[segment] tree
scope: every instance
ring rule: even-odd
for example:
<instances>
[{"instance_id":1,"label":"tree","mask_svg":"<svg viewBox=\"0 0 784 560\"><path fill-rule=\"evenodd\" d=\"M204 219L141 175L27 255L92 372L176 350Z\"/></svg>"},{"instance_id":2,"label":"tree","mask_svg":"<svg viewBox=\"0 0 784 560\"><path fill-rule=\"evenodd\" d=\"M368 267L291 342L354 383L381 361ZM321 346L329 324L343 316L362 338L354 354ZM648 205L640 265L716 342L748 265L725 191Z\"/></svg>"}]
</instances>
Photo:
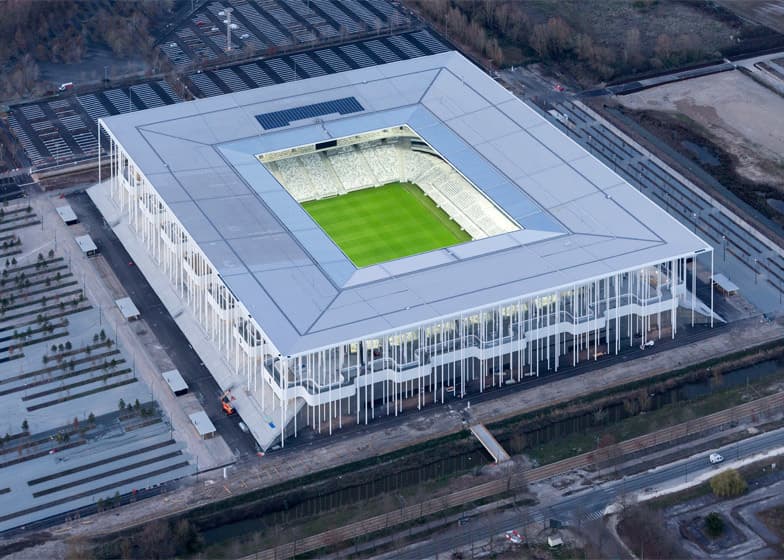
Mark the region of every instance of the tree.
<instances>
[{"instance_id":1,"label":"tree","mask_svg":"<svg viewBox=\"0 0 784 560\"><path fill-rule=\"evenodd\" d=\"M558 60L564 56L572 47L572 37L574 33L570 26L560 17L553 17L548 20L547 24L539 24L534 27L530 40L531 45L537 52L542 57L547 59Z\"/></svg>"},{"instance_id":2,"label":"tree","mask_svg":"<svg viewBox=\"0 0 784 560\"><path fill-rule=\"evenodd\" d=\"M635 68L641 64L643 60L641 49L640 33L638 28L634 28L626 31L624 39L624 62L632 68Z\"/></svg>"},{"instance_id":3,"label":"tree","mask_svg":"<svg viewBox=\"0 0 784 560\"><path fill-rule=\"evenodd\" d=\"M29 425L27 420L26 419L22 421L21 428L23 432L27 432L29 428Z\"/></svg>"},{"instance_id":4,"label":"tree","mask_svg":"<svg viewBox=\"0 0 784 560\"><path fill-rule=\"evenodd\" d=\"M715 512L711 512L706 516L705 521L705 527L707 532L710 536L715 538L719 536L723 533L725 528L723 519L719 513Z\"/></svg>"},{"instance_id":5,"label":"tree","mask_svg":"<svg viewBox=\"0 0 784 560\"><path fill-rule=\"evenodd\" d=\"M663 65L667 65L673 53L673 47L672 40L668 34L660 34L657 38L654 50L655 56L660 60Z\"/></svg>"},{"instance_id":6,"label":"tree","mask_svg":"<svg viewBox=\"0 0 784 560\"><path fill-rule=\"evenodd\" d=\"M679 546L672 534L667 528L663 512L652 508L644 504L637 504L632 506L625 508L618 526L618 533L636 556L642 558L685 558L684 552Z\"/></svg>"},{"instance_id":7,"label":"tree","mask_svg":"<svg viewBox=\"0 0 784 560\"><path fill-rule=\"evenodd\" d=\"M95 416L93 412L89 412L91 413L88 416L88 422L91 424L89 425L94 425L95 423Z\"/></svg>"},{"instance_id":8,"label":"tree","mask_svg":"<svg viewBox=\"0 0 784 560\"><path fill-rule=\"evenodd\" d=\"M72 348L72 344L69 339L69 341L66 341L65 346L66 350L69 350L69 352Z\"/></svg>"},{"instance_id":9,"label":"tree","mask_svg":"<svg viewBox=\"0 0 784 560\"><path fill-rule=\"evenodd\" d=\"M738 496L744 493L747 488L747 484L740 473L734 469L730 469L716 475L710 479L710 484L712 492L718 497L731 497Z\"/></svg>"},{"instance_id":10,"label":"tree","mask_svg":"<svg viewBox=\"0 0 784 560\"><path fill-rule=\"evenodd\" d=\"M119 400L118 407L120 411L124 411L126 407L126 403L125 402L122 398Z\"/></svg>"},{"instance_id":11,"label":"tree","mask_svg":"<svg viewBox=\"0 0 784 560\"><path fill-rule=\"evenodd\" d=\"M74 417L72 425L73 425L73 427L74 431L78 431L79 427L79 421L77 417Z\"/></svg>"}]
</instances>

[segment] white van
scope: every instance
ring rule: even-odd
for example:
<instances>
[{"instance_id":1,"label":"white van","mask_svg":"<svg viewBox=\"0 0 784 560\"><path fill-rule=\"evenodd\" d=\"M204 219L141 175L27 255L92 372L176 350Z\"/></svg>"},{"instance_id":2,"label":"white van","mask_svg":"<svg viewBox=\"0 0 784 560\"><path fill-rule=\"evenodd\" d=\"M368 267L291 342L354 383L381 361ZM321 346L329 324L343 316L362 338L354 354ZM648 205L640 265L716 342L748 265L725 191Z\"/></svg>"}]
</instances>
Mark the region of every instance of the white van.
<instances>
[{"instance_id":1,"label":"white van","mask_svg":"<svg viewBox=\"0 0 784 560\"><path fill-rule=\"evenodd\" d=\"M717 464L723 462L724 459L722 455L718 453L711 453L709 457L709 460L711 464Z\"/></svg>"}]
</instances>

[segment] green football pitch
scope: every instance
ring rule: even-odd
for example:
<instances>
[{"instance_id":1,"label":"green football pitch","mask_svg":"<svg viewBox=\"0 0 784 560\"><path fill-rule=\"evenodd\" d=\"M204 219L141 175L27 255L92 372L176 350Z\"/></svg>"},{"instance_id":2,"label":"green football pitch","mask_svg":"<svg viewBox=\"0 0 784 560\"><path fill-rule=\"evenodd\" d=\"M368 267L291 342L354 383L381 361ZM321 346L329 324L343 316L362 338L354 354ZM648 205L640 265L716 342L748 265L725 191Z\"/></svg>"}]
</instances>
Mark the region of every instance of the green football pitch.
<instances>
[{"instance_id":1,"label":"green football pitch","mask_svg":"<svg viewBox=\"0 0 784 560\"><path fill-rule=\"evenodd\" d=\"M408 183L393 183L381 187L364 189L335 197L301 203L303 207L352 261L359 268L468 241L472 238L415 185Z\"/></svg>"}]
</instances>

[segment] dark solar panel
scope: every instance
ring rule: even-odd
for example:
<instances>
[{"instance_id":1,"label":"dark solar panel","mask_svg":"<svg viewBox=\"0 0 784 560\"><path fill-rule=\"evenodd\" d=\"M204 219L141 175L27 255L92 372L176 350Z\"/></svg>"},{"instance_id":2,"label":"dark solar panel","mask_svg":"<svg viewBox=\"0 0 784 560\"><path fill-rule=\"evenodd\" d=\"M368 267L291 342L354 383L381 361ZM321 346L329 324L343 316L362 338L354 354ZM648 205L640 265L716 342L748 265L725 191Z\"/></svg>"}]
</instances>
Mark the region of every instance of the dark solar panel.
<instances>
[{"instance_id":1,"label":"dark solar panel","mask_svg":"<svg viewBox=\"0 0 784 560\"><path fill-rule=\"evenodd\" d=\"M255 117L264 129L267 130L288 126L292 121L322 116L335 113L343 115L363 111L364 107L353 97L348 97L284 110L261 114Z\"/></svg>"}]
</instances>

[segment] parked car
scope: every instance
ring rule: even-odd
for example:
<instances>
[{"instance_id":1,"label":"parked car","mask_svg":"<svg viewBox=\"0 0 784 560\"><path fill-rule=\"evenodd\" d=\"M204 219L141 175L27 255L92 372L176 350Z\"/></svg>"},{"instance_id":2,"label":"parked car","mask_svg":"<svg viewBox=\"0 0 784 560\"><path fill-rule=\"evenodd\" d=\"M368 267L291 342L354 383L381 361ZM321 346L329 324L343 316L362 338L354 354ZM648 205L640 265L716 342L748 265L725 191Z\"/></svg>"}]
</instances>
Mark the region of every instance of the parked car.
<instances>
[{"instance_id":1,"label":"parked car","mask_svg":"<svg viewBox=\"0 0 784 560\"><path fill-rule=\"evenodd\" d=\"M524 541L522 537L516 529L511 531L507 531L505 535L507 540L514 544L520 544Z\"/></svg>"},{"instance_id":2,"label":"parked car","mask_svg":"<svg viewBox=\"0 0 784 560\"><path fill-rule=\"evenodd\" d=\"M709 460L711 464L717 464L723 462L724 459L722 455L718 453L711 453L709 457Z\"/></svg>"}]
</instances>

